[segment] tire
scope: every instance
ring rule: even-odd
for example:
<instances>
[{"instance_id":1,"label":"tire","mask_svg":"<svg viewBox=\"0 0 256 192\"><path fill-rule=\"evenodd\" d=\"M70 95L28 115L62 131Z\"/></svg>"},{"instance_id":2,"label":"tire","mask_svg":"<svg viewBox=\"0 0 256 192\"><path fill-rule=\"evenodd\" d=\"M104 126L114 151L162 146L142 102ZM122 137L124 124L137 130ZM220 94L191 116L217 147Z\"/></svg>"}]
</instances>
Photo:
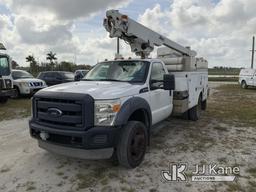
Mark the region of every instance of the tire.
<instances>
[{"instance_id":1,"label":"tire","mask_svg":"<svg viewBox=\"0 0 256 192\"><path fill-rule=\"evenodd\" d=\"M198 103L197 105L188 110L189 120L196 121L200 118L201 114L202 106L202 98L203 97L199 96Z\"/></svg>"},{"instance_id":2,"label":"tire","mask_svg":"<svg viewBox=\"0 0 256 192\"><path fill-rule=\"evenodd\" d=\"M4 104L5 103L8 101L8 97L0 97L0 103Z\"/></svg>"},{"instance_id":3,"label":"tire","mask_svg":"<svg viewBox=\"0 0 256 192\"><path fill-rule=\"evenodd\" d=\"M188 111L187 111L183 113L181 117L181 118L185 120L189 120L189 115Z\"/></svg>"},{"instance_id":4,"label":"tire","mask_svg":"<svg viewBox=\"0 0 256 192\"><path fill-rule=\"evenodd\" d=\"M11 97L16 99L20 97L20 92L18 87L15 87L14 95Z\"/></svg>"},{"instance_id":5,"label":"tire","mask_svg":"<svg viewBox=\"0 0 256 192\"><path fill-rule=\"evenodd\" d=\"M201 109L205 111L207 108L207 100L203 100L205 101L202 101L201 105Z\"/></svg>"},{"instance_id":6,"label":"tire","mask_svg":"<svg viewBox=\"0 0 256 192\"><path fill-rule=\"evenodd\" d=\"M243 89L247 89L248 87L248 86L246 82L246 81L243 80L241 84L241 86Z\"/></svg>"},{"instance_id":7,"label":"tire","mask_svg":"<svg viewBox=\"0 0 256 192\"><path fill-rule=\"evenodd\" d=\"M146 151L147 144L148 138L147 130L144 124L138 121L129 121L123 128L119 142L116 149L117 157L119 164L127 168L134 168L141 164L144 158Z\"/></svg>"},{"instance_id":8,"label":"tire","mask_svg":"<svg viewBox=\"0 0 256 192\"><path fill-rule=\"evenodd\" d=\"M117 154L116 149L115 149L111 157L109 158L111 159L109 159L113 166L118 166L119 164Z\"/></svg>"}]
</instances>

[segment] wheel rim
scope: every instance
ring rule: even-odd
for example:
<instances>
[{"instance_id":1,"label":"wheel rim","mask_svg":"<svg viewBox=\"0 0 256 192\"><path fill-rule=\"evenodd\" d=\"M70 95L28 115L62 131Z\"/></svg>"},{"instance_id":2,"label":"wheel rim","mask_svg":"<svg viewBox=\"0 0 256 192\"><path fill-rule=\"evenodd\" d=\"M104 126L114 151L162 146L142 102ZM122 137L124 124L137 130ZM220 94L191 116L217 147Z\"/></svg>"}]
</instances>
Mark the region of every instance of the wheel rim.
<instances>
[{"instance_id":1,"label":"wheel rim","mask_svg":"<svg viewBox=\"0 0 256 192\"><path fill-rule=\"evenodd\" d=\"M132 138L130 146L130 154L133 161L138 161L144 156L146 145L146 140L144 130L140 128L141 129L137 129L133 135Z\"/></svg>"}]
</instances>

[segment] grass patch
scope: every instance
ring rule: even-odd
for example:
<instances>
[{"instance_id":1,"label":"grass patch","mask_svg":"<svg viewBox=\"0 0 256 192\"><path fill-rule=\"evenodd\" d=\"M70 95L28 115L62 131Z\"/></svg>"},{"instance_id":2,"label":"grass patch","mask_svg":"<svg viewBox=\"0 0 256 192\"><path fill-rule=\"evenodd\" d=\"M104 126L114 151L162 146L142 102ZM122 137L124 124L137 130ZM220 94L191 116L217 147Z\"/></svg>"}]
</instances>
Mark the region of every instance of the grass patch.
<instances>
[{"instance_id":1,"label":"grass patch","mask_svg":"<svg viewBox=\"0 0 256 192\"><path fill-rule=\"evenodd\" d=\"M133 189L135 188L129 187L122 186L121 189L121 191L126 192L135 192L137 190Z\"/></svg>"},{"instance_id":2,"label":"grass patch","mask_svg":"<svg viewBox=\"0 0 256 192\"><path fill-rule=\"evenodd\" d=\"M77 181L78 179L78 183L77 190L89 188L95 186L98 181L103 185L108 185L106 184L110 181L109 180L107 176L108 168L102 167L98 167L94 169L90 172L85 174L81 173L78 173L76 176Z\"/></svg>"},{"instance_id":3,"label":"grass patch","mask_svg":"<svg viewBox=\"0 0 256 192\"><path fill-rule=\"evenodd\" d=\"M63 172L57 172L56 175L61 176L65 175L64 174Z\"/></svg>"},{"instance_id":4,"label":"grass patch","mask_svg":"<svg viewBox=\"0 0 256 192\"><path fill-rule=\"evenodd\" d=\"M249 174L255 178L256 178L256 167L252 168L250 168L246 170Z\"/></svg>"},{"instance_id":5,"label":"grass patch","mask_svg":"<svg viewBox=\"0 0 256 192\"><path fill-rule=\"evenodd\" d=\"M8 167L4 168L3 167L0 171L0 173L5 173L10 171L10 168Z\"/></svg>"},{"instance_id":6,"label":"grass patch","mask_svg":"<svg viewBox=\"0 0 256 192\"><path fill-rule=\"evenodd\" d=\"M231 183L227 184L228 186L226 190L228 192L245 192L245 189L238 183Z\"/></svg>"},{"instance_id":7,"label":"grass patch","mask_svg":"<svg viewBox=\"0 0 256 192\"><path fill-rule=\"evenodd\" d=\"M238 85L223 85L221 86L217 88L215 88L219 91L217 93L216 91L210 99L207 112L210 117L214 117L223 121L229 121L227 122L233 121L233 122L237 121L244 124L252 126L256 126L256 118L255 120L256 112L256 90L254 89L243 89Z\"/></svg>"},{"instance_id":8,"label":"grass patch","mask_svg":"<svg viewBox=\"0 0 256 192\"><path fill-rule=\"evenodd\" d=\"M93 176L89 174L85 174L79 173L76 175L77 180L78 178L78 183L77 190L85 189L91 187L93 187L95 184L95 178L91 177Z\"/></svg>"},{"instance_id":9,"label":"grass patch","mask_svg":"<svg viewBox=\"0 0 256 192\"><path fill-rule=\"evenodd\" d=\"M217 159L219 163L225 164L226 162L227 164L227 158L226 157L222 157Z\"/></svg>"},{"instance_id":10,"label":"grass patch","mask_svg":"<svg viewBox=\"0 0 256 192\"><path fill-rule=\"evenodd\" d=\"M0 104L0 121L13 119L16 118L23 118L27 117L31 115L31 100L28 98L24 98L20 99L12 99L8 100L8 102L4 104Z\"/></svg>"},{"instance_id":11,"label":"grass patch","mask_svg":"<svg viewBox=\"0 0 256 192\"><path fill-rule=\"evenodd\" d=\"M218 131L228 132L228 129L226 127L216 126L213 128Z\"/></svg>"},{"instance_id":12,"label":"grass patch","mask_svg":"<svg viewBox=\"0 0 256 192\"><path fill-rule=\"evenodd\" d=\"M208 79L209 81L213 81L220 82L218 81L224 82L222 81L233 82L238 82L239 78L237 77L209 77Z\"/></svg>"},{"instance_id":13,"label":"grass patch","mask_svg":"<svg viewBox=\"0 0 256 192\"><path fill-rule=\"evenodd\" d=\"M31 181L27 181L29 182L26 182L24 186L26 187L26 191L32 191L36 190L35 183L36 182Z\"/></svg>"}]
</instances>

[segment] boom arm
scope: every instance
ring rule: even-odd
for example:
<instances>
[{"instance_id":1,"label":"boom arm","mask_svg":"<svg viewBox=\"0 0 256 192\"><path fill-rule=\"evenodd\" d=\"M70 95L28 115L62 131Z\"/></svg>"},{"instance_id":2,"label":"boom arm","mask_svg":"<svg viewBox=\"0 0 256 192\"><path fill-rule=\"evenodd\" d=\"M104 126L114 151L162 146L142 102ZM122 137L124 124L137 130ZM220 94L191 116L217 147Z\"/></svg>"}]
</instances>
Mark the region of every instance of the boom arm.
<instances>
[{"instance_id":1,"label":"boom arm","mask_svg":"<svg viewBox=\"0 0 256 192\"><path fill-rule=\"evenodd\" d=\"M182 46L167 38L131 19L126 15L120 14L118 10L110 10L106 12L106 17L103 24L105 28L110 34L110 38L118 37L129 43L131 47L131 51L143 58L147 57L153 50L155 46L159 46L164 45L169 48L174 50L182 54L182 55L194 57L196 54L196 52Z\"/></svg>"}]
</instances>

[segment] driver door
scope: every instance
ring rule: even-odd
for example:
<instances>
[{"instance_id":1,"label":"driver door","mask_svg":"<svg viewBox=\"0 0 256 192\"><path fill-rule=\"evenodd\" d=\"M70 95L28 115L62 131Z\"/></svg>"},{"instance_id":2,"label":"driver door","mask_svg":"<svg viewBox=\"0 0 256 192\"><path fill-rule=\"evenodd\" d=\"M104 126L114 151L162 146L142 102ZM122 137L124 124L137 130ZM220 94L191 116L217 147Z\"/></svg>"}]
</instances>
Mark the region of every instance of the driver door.
<instances>
[{"instance_id":1,"label":"driver door","mask_svg":"<svg viewBox=\"0 0 256 192\"><path fill-rule=\"evenodd\" d=\"M153 63L151 68L150 83L149 82L150 88L150 105L152 113L152 124L155 124L163 120L169 116L171 114L173 106L172 100L172 96L170 96L170 91L168 90L164 90L163 87L163 82L159 82L159 81L163 81L163 75L167 73L164 68L162 63L158 62L154 62L156 63Z\"/></svg>"}]
</instances>

